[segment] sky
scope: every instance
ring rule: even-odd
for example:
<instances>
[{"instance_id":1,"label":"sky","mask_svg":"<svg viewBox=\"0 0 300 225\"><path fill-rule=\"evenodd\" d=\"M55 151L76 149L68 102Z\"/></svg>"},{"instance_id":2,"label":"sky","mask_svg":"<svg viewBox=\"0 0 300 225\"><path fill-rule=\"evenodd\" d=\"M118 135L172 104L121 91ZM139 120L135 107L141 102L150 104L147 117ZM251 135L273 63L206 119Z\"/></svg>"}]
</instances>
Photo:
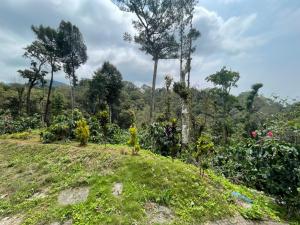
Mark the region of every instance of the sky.
<instances>
[{"instance_id":1,"label":"sky","mask_svg":"<svg viewBox=\"0 0 300 225\"><path fill-rule=\"evenodd\" d=\"M266 96L278 95L282 98L300 99L300 75L298 67L300 62L300 0L200 0L195 10L194 25L201 33L201 38L196 41L197 50L193 56L191 78L192 86L200 89L212 86L205 82L205 78L219 70L224 66L234 71L238 71L241 77L237 88L233 90L234 94L249 90L254 83L264 83L262 93ZM123 75L123 79L131 81L138 85L151 84L153 65L152 58L140 51L136 44L123 42L123 36L125 32L134 33L132 22L134 16L129 13L122 12L109 0L1 0L0 11L0 81L9 82L23 82L16 71L30 66L29 61L22 57L25 48L36 38L30 29L31 25L43 25L57 28L61 20L69 21L78 26L82 33L87 46L89 59L77 72L79 78L91 78L95 70L99 68L105 61L109 61L115 65ZM157 86L163 86L163 78L167 73L173 76L178 81L179 61L159 61ZM64 73L56 73L54 80L66 82Z\"/></svg>"}]
</instances>

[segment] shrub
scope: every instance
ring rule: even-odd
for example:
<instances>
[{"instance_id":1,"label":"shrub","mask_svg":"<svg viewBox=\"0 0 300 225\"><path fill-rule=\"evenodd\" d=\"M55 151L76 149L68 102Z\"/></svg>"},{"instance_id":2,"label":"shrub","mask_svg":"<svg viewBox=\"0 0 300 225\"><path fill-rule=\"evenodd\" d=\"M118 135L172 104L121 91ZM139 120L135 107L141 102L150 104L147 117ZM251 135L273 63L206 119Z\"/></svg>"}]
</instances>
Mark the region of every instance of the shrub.
<instances>
[{"instance_id":1,"label":"shrub","mask_svg":"<svg viewBox=\"0 0 300 225\"><path fill-rule=\"evenodd\" d=\"M63 115L56 116L53 121L50 127L48 127L46 131L42 133L41 134L41 138L44 144L45 143L50 143L56 141L72 139L76 138L76 134L75 132L77 125L77 121L79 121L83 119L82 113L78 110L76 109L72 111L71 118L67 113Z\"/></svg>"},{"instance_id":2,"label":"shrub","mask_svg":"<svg viewBox=\"0 0 300 225\"><path fill-rule=\"evenodd\" d=\"M105 111L100 112L98 115L99 123L103 132L104 142L105 146L107 142L108 131L109 115L108 111L105 110Z\"/></svg>"},{"instance_id":3,"label":"shrub","mask_svg":"<svg viewBox=\"0 0 300 225\"><path fill-rule=\"evenodd\" d=\"M150 133L153 144L152 147L154 151L155 152L165 156L169 156L176 157L180 149L180 130L177 129L177 123L176 119L172 119L171 121L165 122L153 123L150 127L149 133Z\"/></svg>"},{"instance_id":4,"label":"shrub","mask_svg":"<svg viewBox=\"0 0 300 225\"><path fill-rule=\"evenodd\" d=\"M280 202L291 208L300 207L295 202L295 200L299 194L297 189L299 188L300 182L300 149L292 145L270 137L264 137L260 139L246 139L245 142L235 144L229 147L221 148L218 151L214 159L214 166L227 177L236 182L243 183L249 186L266 192L277 197Z\"/></svg>"},{"instance_id":5,"label":"shrub","mask_svg":"<svg viewBox=\"0 0 300 225\"><path fill-rule=\"evenodd\" d=\"M40 116L36 114L35 115L28 117L23 117L13 118L12 116L8 115L1 115L0 118L0 134L10 134L19 132L23 132L32 129L36 129L41 127L41 123Z\"/></svg>"},{"instance_id":6,"label":"shrub","mask_svg":"<svg viewBox=\"0 0 300 225\"><path fill-rule=\"evenodd\" d=\"M80 141L80 145L83 146L85 146L87 144L90 134L89 130L89 126L87 124L86 120L82 119L78 121L77 122L77 127L75 131L77 139Z\"/></svg>"},{"instance_id":7,"label":"shrub","mask_svg":"<svg viewBox=\"0 0 300 225\"><path fill-rule=\"evenodd\" d=\"M209 155L213 152L214 148L214 144L211 136L207 134L202 134L198 139L196 143L196 147L193 155L196 160L200 170L200 173L203 177L204 171L204 170L208 168L208 164L207 160Z\"/></svg>"},{"instance_id":8,"label":"shrub","mask_svg":"<svg viewBox=\"0 0 300 225\"><path fill-rule=\"evenodd\" d=\"M42 132L41 135L41 139L44 144L51 143L55 141L56 141L56 136L50 132L48 131L44 132Z\"/></svg>"},{"instance_id":9,"label":"shrub","mask_svg":"<svg viewBox=\"0 0 300 225\"><path fill-rule=\"evenodd\" d=\"M132 155L137 155L140 150L140 147L138 143L137 130L137 129L134 124L129 128L130 138L128 142L128 145L132 147Z\"/></svg>"}]
</instances>

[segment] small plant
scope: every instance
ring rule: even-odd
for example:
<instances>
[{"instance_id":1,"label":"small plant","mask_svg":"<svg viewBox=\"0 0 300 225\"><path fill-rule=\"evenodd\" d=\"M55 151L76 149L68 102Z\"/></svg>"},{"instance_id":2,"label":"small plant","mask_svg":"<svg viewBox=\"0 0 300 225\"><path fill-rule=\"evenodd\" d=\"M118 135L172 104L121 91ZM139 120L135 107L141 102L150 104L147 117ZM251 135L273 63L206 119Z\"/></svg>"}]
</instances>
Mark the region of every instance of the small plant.
<instances>
[{"instance_id":1,"label":"small plant","mask_svg":"<svg viewBox=\"0 0 300 225\"><path fill-rule=\"evenodd\" d=\"M199 167L201 176L205 175L204 174L204 170L208 168L208 164L205 160L213 150L214 148L214 144L212 141L212 137L206 134L203 134L203 135L199 137L196 143L196 151L194 152L194 156L196 160Z\"/></svg>"},{"instance_id":2,"label":"small plant","mask_svg":"<svg viewBox=\"0 0 300 225\"><path fill-rule=\"evenodd\" d=\"M138 144L137 129L134 124L129 128L130 138L128 142L128 145L132 147L132 155L137 155L140 150L140 145Z\"/></svg>"},{"instance_id":3,"label":"small plant","mask_svg":"<svg viewBox=\"0 0 300 225\"><path fill-rule=\"evenodd\" d=\"M105 111L100 112L98 115L99 122L103 132L104 140L105 147L106 147L108 132L109 115L108 111L105 110Z\"/></svg>"},{"instance_id":4,"label":"small plant","mask_svg":"<svg viewBox=\"0 0 300 225\"><path fill-rule=\"evenodd\" d=\"M86 120L82 119L78 121L77 122L77 127L75 131L76 137L80 142L81 147L82 146L86 146L90 135L89 126L87 124Z\"/></svg>"}]
</instances>

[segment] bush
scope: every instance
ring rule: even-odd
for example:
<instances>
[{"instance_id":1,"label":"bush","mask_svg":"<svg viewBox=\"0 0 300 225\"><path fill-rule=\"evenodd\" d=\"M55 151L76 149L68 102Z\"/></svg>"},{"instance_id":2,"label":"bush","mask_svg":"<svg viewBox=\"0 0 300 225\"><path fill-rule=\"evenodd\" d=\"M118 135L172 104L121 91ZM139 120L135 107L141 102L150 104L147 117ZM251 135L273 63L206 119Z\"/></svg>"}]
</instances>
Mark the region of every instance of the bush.
<instances>
[{"instance_id":1,"label":"bush","mask_svg":"<svg viewBox=\"0 0 300 225\"><path fill-rule=\"evenodd\" d=\"M227 177L236 182L245 184L249 186L276 196L279 202L286 204L290 208L299 208L299 203L295 204L295 199L297 199L299 195L298 189L300 185L300 149L292 145L275 139L270 137L259 139L246 139L244 143L238 143L229 147L224 148L220 148L214 159L214 166Z\"/></svg>"},{"instance_id":2,"label":"bush","mask_svg":"<svg viewBox=\"0 0 300 225\"><path fill-rule=\"evenodd\" d=\"M153 144L152 149L153 147L154 152L158 153L165 156L169 156L176 157L179 152L180 148L180 131L177 127L177 123L176 119L172 119L171 121L154 123L150 126L149 133L151 137Z\"/></svg>"},{"instance_id":3,"label":"bush","mask_svg":"<svg viewBox=\"0 0 300 225\"><path fill-rule=\"evenodd\" d=\"M75 131L77 139L80 141L80 145L83 146L85 146L87 144L90 134L89 130L89 126L88 126L86 121L84 119L80 119L82 120L77 121L77 127Z\"/></svg>"},{"instance_id":4,"label":"bush","mask_svg":"<svg viewBox=\"0 0 300 225\"><path fill-rule=\"evenodd\" d=\"M196 143L196 147L193 156L195 158L200 169L200 172L203 176L204 170L208 168L208 164L207 160L209 155L213 152L214 148L214 144L211 136L207 134L202 134L198 139Z\"/></svg>"},{"instance_id":5,"label":"bush","mask_svg":"<svg viewBox=\"0 0 300 225\"><path fill-rule=\"evenodd\" d=\"M14 133L27 131L31 129L36 129L41 127L41 123L40 116L36 114L34 116L28 117L21 117L14 119L12 116L8 115L1 115L0 118L0 134L10 134Z\"/></svg>"},{"instance_id":6,"label":"bush","mask_svg":"<svg viewBox=\"0 0 300 225\"><path fill-rule=\"evenodd\" d=\"M140 150L140 146L138 142L137 129L134 124L129 128L130 138L128 142L128 145L132 147L132 155L137 155Z\"/></svg>"},{"instance_id":7,"label":"bush","mask_svg":"<svg viewBox=\"0 0 300 225\"><path fill-rule=\"evenodd\" d=\"M101 144L109 143L112 144L126 144L128 139L129 135L127 131L120 128L117 124L111 123L107 123L105 126L105 130L102 129L104 128L100 125L99 116L98 114L97 117L92 117L88 119L88 123L90 130L90 136L89 141L94 143ZM106 140L104 135L104 134L106 134Z\"/></svg>"},{"instance_id":8,"label":"bush","mask_svg":"<svg viewBox=\"0 0 300 225\"><path fill-rule=\"evenodd\" d=\"M45 143L52 143L50 142L65 140L72 139L76 138L76 134L75 132L77 125L77 121L79 121L83 119L82 113L77 109L76 109L72 112L71 116L72 114L71 118L67 113L64 115L60 115L55 117L50 127L48 127L46 131L42 133L41 134L41 138L44 144Z\"/></svg>"}]
</instances>

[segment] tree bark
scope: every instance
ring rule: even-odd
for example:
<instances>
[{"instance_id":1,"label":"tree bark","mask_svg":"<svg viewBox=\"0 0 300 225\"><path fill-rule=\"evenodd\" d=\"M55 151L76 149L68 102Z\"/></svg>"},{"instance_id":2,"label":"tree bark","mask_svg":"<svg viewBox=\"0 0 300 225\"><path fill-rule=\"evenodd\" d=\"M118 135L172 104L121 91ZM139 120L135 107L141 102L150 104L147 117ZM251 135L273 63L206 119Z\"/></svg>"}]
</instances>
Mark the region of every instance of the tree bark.
<instances>
[{"instance_id":1,"label":"tree bark","mask_svg":"<svg viewBox=\"0 0 300 225\"><path fill-rule=\"evenodd\" d=\"M152 88L151 99L150 116L150 123L154 122L153 121L153 116L155 108L155 91L156 81L157 73L158 63L158 59L156 59L158 58L154 59L154 69L153 73Z\"/></svg>"},{"instance_id":2,"label":"tree bark","mask_svg":"<svg viewBox=\"0 0 300 225\"><path fill-rule=\"evenodd\" d=\"M189 111L187 101L186 99L181 99L181 130L182 128L181 134L182 142L183 146L187 146L189 142L189 132L190 128L189 127ZM182 29L180 33L181 37L180 38L181 45L180 46L180 82L186 84L185 77L186 79L186 73L183 68L183 28L180 29Z\"/></svg>"},{"instance_id":3,"label":"tree bark","mask_svg":"<svg viewBox=\"0 0 300 225\"><path fill-rule=\"evenodd\" d=\"M27 92L26 105L26 111L27 115L31 115L31 99L30 101L31 97L31 91L33 87L33 84L29 84Z\"/></svg>"},{"instance_id":4,"label":"tree bark","mask_svg":"<svg viewBox=\"0 0 300 225\"><path fill-rule=\"evenodd\" d=\"M51 93L53 82L53 78L54 70L52 65L51 68L51 76L48 92L46 105L45 110L45 115L44 120L48 127L50 124L49 112L50 104L50 99Z\"/></svg>"}]
</instances>

